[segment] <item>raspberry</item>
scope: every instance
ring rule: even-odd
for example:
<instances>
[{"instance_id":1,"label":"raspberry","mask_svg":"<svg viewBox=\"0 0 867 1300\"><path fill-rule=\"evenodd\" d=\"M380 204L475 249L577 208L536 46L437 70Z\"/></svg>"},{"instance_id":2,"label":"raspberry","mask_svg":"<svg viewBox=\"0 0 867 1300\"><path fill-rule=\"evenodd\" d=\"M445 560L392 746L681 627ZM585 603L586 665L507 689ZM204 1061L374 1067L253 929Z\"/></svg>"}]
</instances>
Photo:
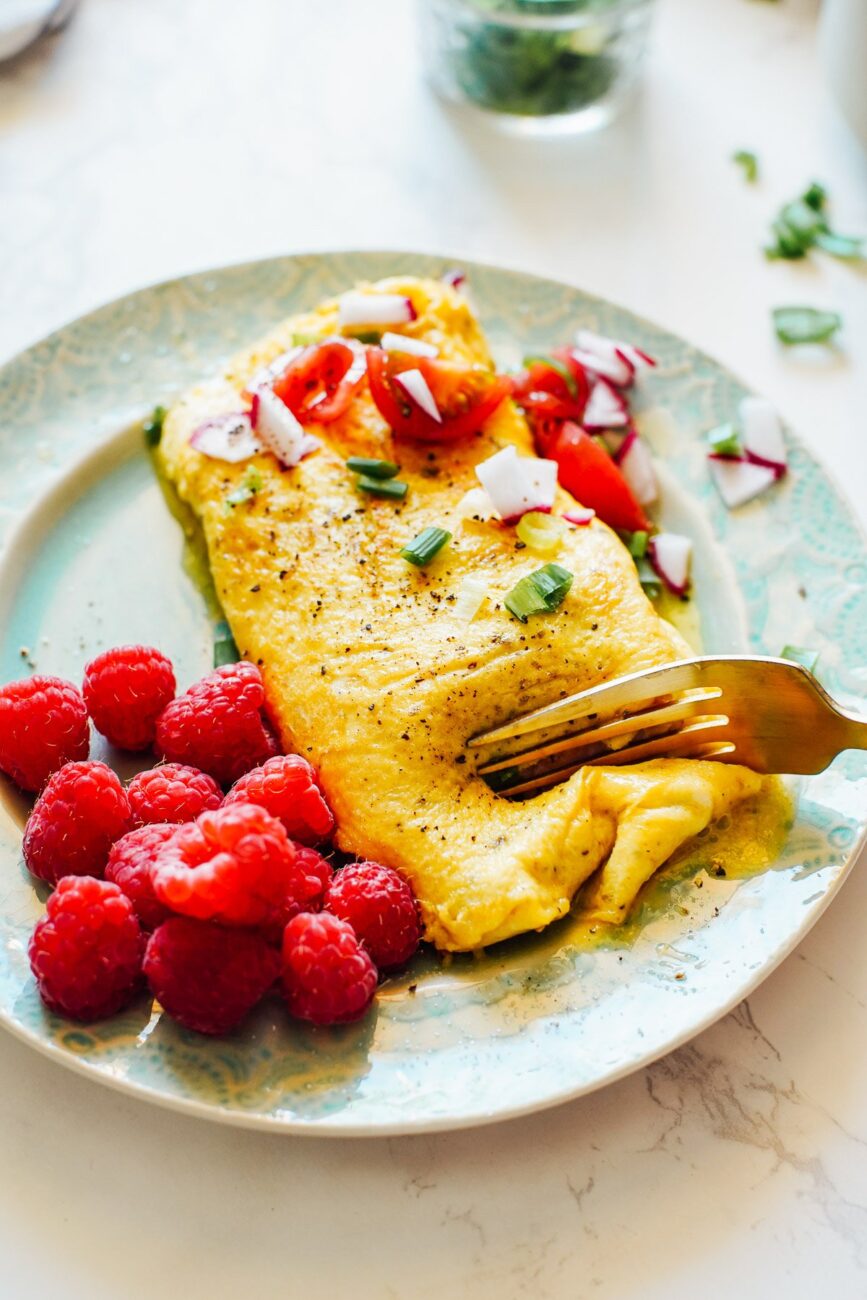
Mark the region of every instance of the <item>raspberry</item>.
<instances>
[{"instance_id":1,"label":"raspberry","mask_svg":"<svg viewBox=\"0 0 867 1300\"><path fill-rule=\"evenodd\" d=\"M174 837L160 849L150 871L156 897L170 909L181 914L231 925L250 926L273 923L288 903L314 897L321 889L321 882L315 874L308 878L281 823L257 806L239 803L202 814L194 823L179 827Z\"/></svg>"},{"instance_id":2,"label":"raspberry","mask_svg":"<svg viewBox=\"0 0 867 1300\"><path fill-rule=\"evenodd\" d=\"M290 921L285 930L282 947L284 995L290 1012L297 1017L321 1025L350 1022L361 1017L372 999L377 984L377 971L368 953L359 943L350 925L329 913L321 912L316 914L302 913Z\"/></svg>"},{"instance_id":3,"label":"raspberry","mask_svg":"<svg viewBox=\"0 0 867 1300\"><path fill-rule=\"evenodd\" d=\"M150 824L130 831L114 844L109 854L104 878L115 883L130 900L142 927L147 930L153 930L169 917L170 911L155 897L150 873L151 865L158 852L176 834L177 826L173 824Z\"/></svg>"},{"instance_id":4,"label":"raspberry","mask_svg":"<svg viewBox=\"0 0 867 1300\"><path fill-rule=\"evenodd\" d=\"M49 776L67 762L86 759L89 751L89 729L86 707L80 692L73 684L57 677L37 676L0 687L0 769L7 774L24 790L35 792L42 788Z\"/></svg>"},{"instance_id":5,"label":"raspberry","mask_svg":"<svg viewBox=\"0 0 867 1300\"><path fill-rule=\"evenodd\" d=\"M189 764L208 773L224 786L230 784L244 773L278 752L274 736L265 726L261 712L264 702L264 690L259 669L253 664L243 662L225 665L195 684L166 707L157 722L156 741L158 752L169 761Z\"/></svg>"},{"instance_id":6,"label":"raspberry","mask_svg":"<svg viewBox=\"0 0 867 1300\"><path fill-rule=\"evenodd\" d=\"M85 665L83 694L90 716L96 727L112 745L124 750L137 751L148 749L154 742L157 719L175 694L176 682L171 661L156 648L138 645L116 647L104 652Z\"/></svg>"},{"instance_id":7,"label":"raspberry","mask_svg":"<svg viewBox=\"0 0 867 1300\"><path fill-rule=\"evenodd\" d=\"M62 878L47 903L46 915L36 924L29 946L30 963L42 1000L53 1012L86 1022L112 1015L128 1002L140 982L144 939L131 903L115 884L86 877L70 876Z\"/></svg>"},{"instance_id":8,"label":"raspberry","mask_svg":"<svg viewBox=\"0 0 867 1300\"><path fill-rule=\"evenodd\" d=\"M308 761L297 755L276 756L241 777L226 796L225 804L240 800L259 805L283 822L289 836L303 844L311 845L322 841L333 829L334 819L318 785L315 771Z\"/></svg>"},{"instance_id":9,"label":"raspberry","mask_svg":"<svg viewBox=\"0 0 867 1300\"><path fill-rule=\"evenodd\" d=\"M67 764L54 774L37 800L26 825L23 843L24 860L32 874L54 884L63 876L102 876L112 844L131 828L131 816L127 795L115 773L102 762L87 761Z\"/></svg>"},{"instance_id":10,"label":"raspberry","mask_svg":"<svg viewBox=\"0 0 867 1300\"><path fill-rule=\"evenodd\" d=\"M280 955L260 934L181 917L173 917L160 926L149 939L144 960L144 971L154 995L166 1012L186 1028L208 1034L225 1034L235 1028L270 988L280 971Z\"/></svg>"},{"instance_id":11,"label":"raspberry","mask_svg":"<svg viewBox=\"0 0 867 1300\"><path fill-rule=\"evenodd\" d=\"M324 903L326 909L350 924L380 970L387 970L404 965L415 954L420 938L420 928L415 898L407 882L394 870L373 862L362 862L348 865L339 872L327 890Z\"/></svg>"},{"instance_id":12,"label":"raspberry","mask_svg":"<svg viewBox=\"0 0 867 1300\"><path fill-rule=\"evenodd\" d=\"M301 912L318 912L322 908L326 892L333 876L333 870L329 861L311 847L295 844L296 858L296 867L300 868L309 879L317 881L317 892L302 902L292 898L288 899L279 912L276 920L267 926L267 937L281 943L283 932L288 921Z\"/></svg>"},{"instance_id":13,"label":"raspberry","mask_svg":"<svg viewBox=\"0 0 867 1300\"><path fill-rule=\"evenodd\" d=\"M222 800L222 792L212 777L194 768L179 764L166 764L137 774L128 785L127 792L135 823L139 825L168 822L177 823L192 821L203 812L218 807Z\"/></svg>"}]
</instances>

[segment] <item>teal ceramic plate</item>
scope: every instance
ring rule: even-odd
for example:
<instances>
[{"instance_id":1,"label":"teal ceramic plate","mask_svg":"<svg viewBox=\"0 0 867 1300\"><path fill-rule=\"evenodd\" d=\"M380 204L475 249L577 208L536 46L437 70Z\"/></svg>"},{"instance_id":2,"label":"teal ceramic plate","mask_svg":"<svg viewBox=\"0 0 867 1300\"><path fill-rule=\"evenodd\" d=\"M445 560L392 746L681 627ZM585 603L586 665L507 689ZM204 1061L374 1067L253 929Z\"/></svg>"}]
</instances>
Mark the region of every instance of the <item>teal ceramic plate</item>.
<instances>
[{"instance_id":1,"label":"teal ceramic plate","mask_svg":"<svg viewBox=\"0 0 867 1300\"><path fill-rule=\"evenodd\" d=\"M723 1015L763 979L805 934L839 887L861 840L867 806L867 754L849 754L797 789L797 816L774 868L741 882L702 875L703 888L674 871L645 905L639 933L601 948L578 943L567 919L543 934L504 944L481 959L420 959L408 976L384 985L373 1013L360 1025L328 1031L289 1025L278 1004L264 1005L243 1031L217 1042L186 1032L154 1013L145 997L112 1021L84 1028L47 1014L34 991L26 956L28 937L45 901L20 864L20 834L27 803L5 785L0 814L0 1019L8 1029L65 1066L149 1100L225 1122L310 1134L365 1135L456 1128L532 1111L597 1088L657 1058ZM193 276L139 292L67 326L0 370L0 680L38 669L79 679L84 660L110 644L140 640L158 643L173 656L183 685L210 668L213 621L185 567L182 530L167 510L143 448L138 421L283 317L357 280L397 273L441 274L446 262L423 255L356 252L281 258ZM790 438L790 476L765 497L729 515L708 482L701 433L732 416L744 389L728 372L681 340L619 308L564 285L496 268L469 265L469 288L499 361L507 365L584 325L639 343L659 359L659 369L641 385L641 423L663 467L663 522L696 538L695 577L705 648L778 651L787 642L820 648L824 681L835 694L858 707L867 686L867 549L849 507L803 445ZM696 862L712 857L711 841L696 844Z\"/></svg>"}]
</instances>

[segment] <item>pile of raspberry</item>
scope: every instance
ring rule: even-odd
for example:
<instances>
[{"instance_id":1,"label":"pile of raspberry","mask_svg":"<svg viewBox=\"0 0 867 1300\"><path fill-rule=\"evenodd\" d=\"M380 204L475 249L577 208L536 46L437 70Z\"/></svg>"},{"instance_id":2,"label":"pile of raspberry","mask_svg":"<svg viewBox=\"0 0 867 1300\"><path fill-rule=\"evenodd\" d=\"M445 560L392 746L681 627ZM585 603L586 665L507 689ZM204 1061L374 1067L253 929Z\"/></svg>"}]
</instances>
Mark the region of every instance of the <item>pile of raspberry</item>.
<instances>
[{"instance_id":1,"label":"pile of raspberry","mask_svg":"<svg viewBox=\"0 0 867 1300\"><path fill-rule=\"evenodd\" d=\"M360 1019L373 999L380 974L404 967L418 948L420 929L416 903L408 883L393 869L373 862L352 862L337 869L329 845L335 822L312 765L299 755L283 755L267 717L262 673L250 662L223 665L178 696L172 662L155 648L137 645L109 649L86 665L82 688L59 678L38 675L0 688L0 770L37 797L23 834L24 861L32 874L54 887L29 944L30 963L41 997L51 1011L86 1022L116 1014L147 985L164 1012L192 1031L220 1035L234 1030L265 996L277 991L292 1016L321 1026ZM154 753L160 761L124 785L110 766L90 759L90 723L117 749Z\"/></svg>"}]
</instances>

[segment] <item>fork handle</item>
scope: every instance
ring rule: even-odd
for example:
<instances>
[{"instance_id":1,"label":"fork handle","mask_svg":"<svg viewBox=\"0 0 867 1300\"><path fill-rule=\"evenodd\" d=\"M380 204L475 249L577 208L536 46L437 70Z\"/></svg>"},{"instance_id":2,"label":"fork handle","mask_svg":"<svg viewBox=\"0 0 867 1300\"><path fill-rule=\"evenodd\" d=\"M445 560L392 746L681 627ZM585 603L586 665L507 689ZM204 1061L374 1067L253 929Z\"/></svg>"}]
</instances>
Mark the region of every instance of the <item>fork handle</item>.
<instances>
[{"instance_id":1,"label":"fork handle","mask_svg":"<svg viewBox=\"0 0 867 1300\"><path fill-rule=\"evenodd\" d=\"M852 749L867 750L867 719L838 707L837 711L843 724L841 731L841 741L840 750Z\"/></svg>"}]
</instances>

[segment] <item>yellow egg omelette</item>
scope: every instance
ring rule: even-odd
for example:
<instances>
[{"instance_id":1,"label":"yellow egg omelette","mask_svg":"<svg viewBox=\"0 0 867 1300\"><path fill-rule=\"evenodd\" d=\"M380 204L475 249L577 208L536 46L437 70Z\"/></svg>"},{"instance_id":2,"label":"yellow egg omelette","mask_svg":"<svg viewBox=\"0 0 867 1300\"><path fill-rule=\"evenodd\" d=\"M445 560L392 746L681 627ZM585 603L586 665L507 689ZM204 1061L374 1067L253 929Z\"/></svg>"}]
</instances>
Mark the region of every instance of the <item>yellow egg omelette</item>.
<instances>
[{"instance_id":1,"label":"yellow egg omelette","mask_svg":"<svg viewBox=\"0 0 867 1300\"><path fill-rule=\"evenodd\" d=\"M567 531L555 560L575 576L561 607L521 624L503 605L504 594L542 562L531 550L517 548L514 528L462 517L459 502L478 482L474 466L510 444L524 457L535 454L526 420L510 400L503 402L478 436L441 446L395 440L363 382L346 414L315 429L323 445L290 470L266 452L241 465L210 459L190 445L190 434L209 417L240 409L239 395L253 373L288 349L297 335L322 339L339 333L336 300L308 314L287 321L215 379L191 391L167 414L159 454L163 470L202 523L216 589L240 651L263 671L269 712L287 752L298 752L312 761L337 820L336 844L346 852L389 865L404 874L416 891L427 938L442 950L469 951L548 924L567 913L580 886L585 914L605 922L622 922L643 883L688 839L763 787L759 776L741 767L694 760L659 760L629 767L585 768L563 784L522 802L509 802L476 775L468 738L515 715L625 673L682 657L688 647L643 594L633 561L616 534L599 521ZM363 288L410 296L418 318L402 332L434 344L444 359L491 366L486 340L465 297L441 282L402 278ZM352 455L397 461L409 491L402 502L362 495L344 462ZM423 569L406 562L399 550L429 524L450 530L453 540ZM489 595L472 621L456 616L455 598L466 575L485 575ZM248 477L251 464L258 470L255 492L232 508L225 501ZM557 511L575 504L558 489Z\"/></svg>"}]
</instances>

